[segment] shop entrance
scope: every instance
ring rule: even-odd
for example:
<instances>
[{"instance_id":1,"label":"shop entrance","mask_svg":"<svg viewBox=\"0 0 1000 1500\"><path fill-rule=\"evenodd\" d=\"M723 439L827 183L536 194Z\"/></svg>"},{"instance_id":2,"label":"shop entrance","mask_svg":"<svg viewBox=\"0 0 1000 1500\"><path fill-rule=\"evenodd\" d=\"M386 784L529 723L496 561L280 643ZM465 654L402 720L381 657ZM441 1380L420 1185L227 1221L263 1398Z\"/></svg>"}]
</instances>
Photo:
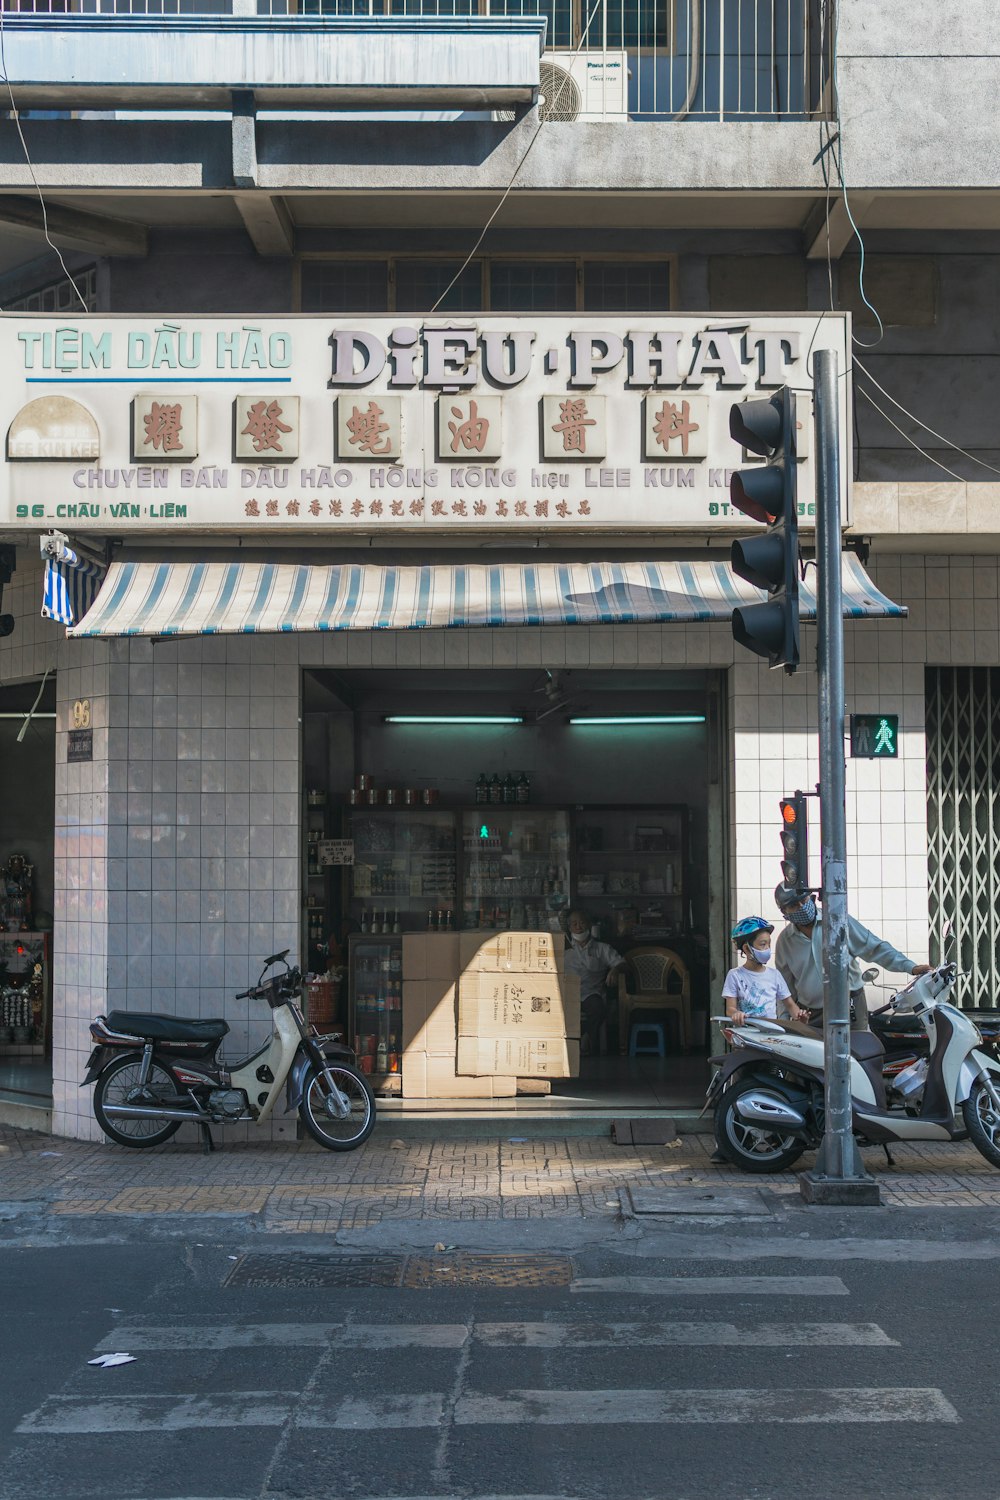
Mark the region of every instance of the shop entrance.
<instances>
[{"instance_id":1,"label":"shop entrance","mask_svg":"<svg viewBox=\"0 0 1000 1500\"><path fill-rule=\"evenodd\" d=\"M0 689L0 975L0 1100L47 1107L52 1095L51 1042L52 939L54 896L55 682L50 677L39 696L39 681ZM35 709L25 728L25 715Z\"/></svg>"},{"instance_id":2,"label":"shop entrance","mask_svg":"<svg viewBox=\"0 0 1000 1500\"><path fill-rule=\"evenodd\" d=\"M700 1107L706 1083L710 1012L727 962L723 824L722 683L719 673L611 671L311 671L304 680L304 948L313 972L331 974L312 990L318 1020L333 1018L349 1034L378 1092L403 1098L504 1099L524 1094L579 1108ZM570 913L585 912L585 960L569 944ZM559 987L566 972L580 977L582 1008L576 1013L572 985Z\"/></svg>"}]
</instances>

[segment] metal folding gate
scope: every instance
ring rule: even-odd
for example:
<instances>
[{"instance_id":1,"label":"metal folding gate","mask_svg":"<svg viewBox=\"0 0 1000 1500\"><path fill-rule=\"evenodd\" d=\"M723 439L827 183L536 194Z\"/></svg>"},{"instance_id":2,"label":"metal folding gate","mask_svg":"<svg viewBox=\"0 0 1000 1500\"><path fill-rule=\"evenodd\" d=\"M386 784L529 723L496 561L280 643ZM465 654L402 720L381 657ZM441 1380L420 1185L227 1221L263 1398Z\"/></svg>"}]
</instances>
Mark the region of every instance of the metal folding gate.
<instances>
[{"instance_id":1,"label":"metal folding gate","mask_svg":"<svg viewBox=\"0 0 1000 1500\"><path fill-rule=\"evenodd\" d=\"M926 718L928 829L931 940L931 959L941 955L944 930L950 921L956 934L954 953L961 973L956 1001L966 1007L992 1007L1000 994L1000 717L1000 669L987 667L929 667L926 671Z\"/></svg>"}]
</instances>

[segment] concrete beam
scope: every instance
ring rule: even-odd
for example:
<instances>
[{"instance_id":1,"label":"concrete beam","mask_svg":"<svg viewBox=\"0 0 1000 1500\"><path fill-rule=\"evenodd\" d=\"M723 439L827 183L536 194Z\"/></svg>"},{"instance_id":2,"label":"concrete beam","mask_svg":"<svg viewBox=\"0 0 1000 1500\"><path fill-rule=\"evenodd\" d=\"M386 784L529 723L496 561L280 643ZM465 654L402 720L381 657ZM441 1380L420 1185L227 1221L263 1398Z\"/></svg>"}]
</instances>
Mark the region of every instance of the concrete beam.
<instances>
[{"instance_id":1,"label":"concrete beam","mask_svg":"<svg viewBox=\"0 0 1000 1500\"><path fill-rule=\"evenodd\" d=\"M842 191L837 190L835 195L831 190L830 213L827 219L825 199L817 203L807 218L803 231L807 259L824 259L828 252L832 259L839 260L854 238L854 232L844 203ZM863 228L864 216L875 200L875 193L851 192L849 196L851 212L859 228Z\"/></svg>"},{"instance_id":2,"label":"concrete beam","mask_svg":"<svg viewBox=\"0 0 1000 1500\"><path fill-rule=\"evenodd\" d=\"M294 252L294 225L282 198L258 191L239 191L234 194L234 201L256 251L261 257L288 257Z\"/></svg>"},{"instance_id":3,"label":"concrete beam","mask_svg":"<svg viewBox=\"0 0 1000 1500\"><path fill-rule=\"evenodd\" d=\"M46 226L51 237L58 244L72 248L124 256L146 256L149 236L145 227L135 223L47 202L45 216L39 200L11 195L0 195L0 222L43 232Z\"/></svg>"}]
</instances>

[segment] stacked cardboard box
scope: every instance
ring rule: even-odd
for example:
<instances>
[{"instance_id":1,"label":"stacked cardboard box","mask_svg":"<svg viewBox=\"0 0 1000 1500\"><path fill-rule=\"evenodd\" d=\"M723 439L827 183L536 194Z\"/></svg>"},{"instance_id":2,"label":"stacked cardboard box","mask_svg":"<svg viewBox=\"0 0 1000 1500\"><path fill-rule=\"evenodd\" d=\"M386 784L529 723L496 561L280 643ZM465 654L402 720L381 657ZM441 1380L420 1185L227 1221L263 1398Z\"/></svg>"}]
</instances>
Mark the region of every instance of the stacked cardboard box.
<instances>
[{"instance_id":1,"label":"stacked cardboard box","mask_svg":"<svg viewBox=\"0 0 1000 1500\"><path fill-rule=\"evenodd\" d=\"M562 935L543 932L505 932L486 938L476 934L461 934L459 949L461 972L458 990L457 1074L545 1080L574 1076L579 1070L580 1002L579 980L564 973Z\"/></svg>"},{"instance_id":2,"label":"stacked cardboard box","mask_svg":"<svg viewBox=\"0 0 1000 1500\"><path fill-rule=\"evenodd\" d=\"M459 940L457 934L428 934L403 936L403 1005L402 1028L403 1050L402 1085L405 1098L491 1098L512 1097L516 1091L516 1079L508 1076L459 1076L456 1068L457 1046L457 990L460 971Z\"/></svg>"}]
</instances>

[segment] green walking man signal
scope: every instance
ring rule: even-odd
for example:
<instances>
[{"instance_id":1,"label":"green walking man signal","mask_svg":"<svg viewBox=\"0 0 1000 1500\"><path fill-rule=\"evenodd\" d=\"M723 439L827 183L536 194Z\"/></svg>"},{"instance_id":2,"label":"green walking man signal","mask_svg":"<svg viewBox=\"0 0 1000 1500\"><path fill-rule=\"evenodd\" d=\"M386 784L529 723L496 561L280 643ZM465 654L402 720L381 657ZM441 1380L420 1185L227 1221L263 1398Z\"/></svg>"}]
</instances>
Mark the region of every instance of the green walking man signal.
<instances>
[{"instance_id":1,"label":"green walking man signal","mask_svg":"<svg viewBox=\"0 0 1000 1500\"><path fill-rule=\"evenodd\" d=\"M850 753L852 758L864 758L875 759L898 758L898 715L866 714L851 714L850 719Z\"/></svg>"}]
</instances>

